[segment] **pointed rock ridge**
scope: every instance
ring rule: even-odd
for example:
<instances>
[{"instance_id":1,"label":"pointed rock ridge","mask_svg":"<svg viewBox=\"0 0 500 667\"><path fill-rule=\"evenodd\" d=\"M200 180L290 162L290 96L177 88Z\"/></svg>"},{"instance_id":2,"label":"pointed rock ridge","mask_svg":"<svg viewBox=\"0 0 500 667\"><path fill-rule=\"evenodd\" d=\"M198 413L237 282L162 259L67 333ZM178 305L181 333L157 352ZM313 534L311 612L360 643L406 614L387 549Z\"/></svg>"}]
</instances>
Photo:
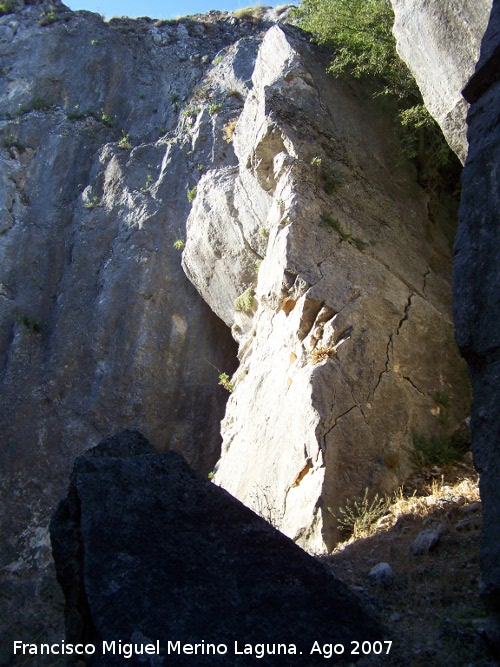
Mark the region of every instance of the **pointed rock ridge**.
<instances>
[{"instance_id":1,"label":"pointed rock ridge","mask_svg":"<svg viewBox=\"0 0 500 667\"><path fill-rule=\"evenodd\" d=\"M440 126L448 143L463 164L467 156L466 119L468 105L460 93L472 74L479 55L481 40L485 32L492 5L492 0L429 0L425 2L416 2L412 0L391 0L395 15L394 32L397 42L398 53L408 66L416 80L427 108Z\"/></svg>"},{"instance_id":2,"label":"pointed rock ridge","mask_svg":"<svg viewBox=\"0 0 500 667\"><path fill-rule=\"evenodd\" d=\"M457 341L468 363L473 389L471 422L474 462L480 473L480 489L483 508L483 528L481 542L481 594L488 607L497 617L495 630L487 630L500 656L500 484L500 458L499 453L500 431L500 362L498 353L500 348L500 278L499 255L500 242L498 221L500 182L498 166L500 162L500 125L497 118L500 105L499 63L500 59L500 2L495 0L488 27L483 40L480 59L475 72L464 92L471 105L468 115L469 155L462 174L462 192L455 248L453 293Z\"/></svg>"},{"instance_id":3,"label":"pointed rock ridge","mask_svg":"<svg viewBox=\"0 0 500 667\"><path fill-rule=\"evenodd\" d=\"M299 31L283 25L268 29L257 53L251 89L229 137L236 162L225 170L211 170L202 177L187 224L187 238L183 258L184 271L213 310L227 323L239 345L240 367L232 380L233 390L222 426L223 446L213 481L271 520L285 533L313 552L330 548L338 540L335 513L351 498L370 492L390 492L402 482L412 465L413 437L450 437L469 411L469 388L464 366L454 342L451 312L451 248L443 230L450 215L415 184L414 174L399 165L390 144L391 128L372 102L357 96L324 74L324 62Z\"/></svg>"},{"instance_id":4,"label":"pointed rock ridge","mask_svg":"<svg viewBox=\"0 0 500 667\"><path fill-rule=\"evenodd\" d=\"M383 641L381 629L344 585L327 568L222 489L196 475L178 452L157 453L140 433L128 431L104 441L75 461L67 498L61 502L50 523L51 537L58 578L66 596L66 641L94 643L97 649L89 665L107 667L123 664L123 656L101 653L102 641L138 644L159 641L161 652L159 657L134 656L126 663L133 665L173 663L177 665L248 665L256 659L257 644L265 648L257 663L264 665L290 664L307 666L324 663L325 657L318 651L311 652L315 644L344 644L345 655L332 655L329 664L346 664L356 660L350 641ZM181 647L200 644L196 659ZM210 643L220 647L217 654L208 652ZM252 645L252 656L243 653L245 645Z\"/></svg>"}]
</instances>

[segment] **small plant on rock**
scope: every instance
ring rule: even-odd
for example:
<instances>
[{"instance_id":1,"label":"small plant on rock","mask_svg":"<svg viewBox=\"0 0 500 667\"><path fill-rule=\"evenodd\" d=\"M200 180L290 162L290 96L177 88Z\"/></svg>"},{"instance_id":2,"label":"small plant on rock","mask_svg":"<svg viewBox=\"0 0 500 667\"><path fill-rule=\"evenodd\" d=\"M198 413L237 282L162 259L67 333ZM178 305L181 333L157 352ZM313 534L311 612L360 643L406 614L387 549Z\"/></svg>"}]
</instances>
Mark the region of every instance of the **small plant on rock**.
<instances>
[{"instance_id":1,"label":"small plant on rock","mask_svg":"<svg viewBox=\"0 0 500 667\"><path fill-rule=\"evenodd\" d=\"M223 138L226 143L230 143L233 141L233 137L237 121L236 119L233 120L228 122L223 128Z\"/></svg>"},{"instance_id":2,"label":"small plant on rock","mask_svg":"<svg viewBox=\"0 0 500 667\"><path fill-rule=\"evenodd\" d=\"M336 351L332 346L324 347L326 346L321 346L314 349L311 354L311 360L313 365L316 365L325 360L329 358L332 359L336 357Z\"/></svg>"},{"instance_id":3,"label":"small plant on rock","mask_svg":"<svg viewBox=\"0 0 500 667\"><path fill-rule=\"evenodd\" d=\"M192 203L196 197L197 193L197 186L194 186L193 188L187 191L187 198L190 203Z\"/></svg>"},{"instance_id":4,"label":"small plant on rock","mask_svg":"<svg viewBox=\"0 0 500 667\"><path fill-rule=\"evenodd\" d=\"M132 146L130 142L130 138L128 134L124 134L118 143L118 147L121 149L125 150L129 150L133 147Z\"/></svg>"},{"instance_id":5,"label":"small plant on rock","mask_svg":"<svg viewBox=\"0 0 500 667\"><path fill-rule=\"evenodd\" d=\"M209 114L212 116L216 114L222 107L222 104L220 103L212 103L209 107Z\"/></svg>"},{"instance_id":6,"label":"small plant on rock","mask_svg":"<svg viewBox=\"0 0 500 667\"><path fill-rule=\"evenodd\" d=\"M3 0L0 4L0 16L11 13L13 10L13 3L9 0Z\"/></svg>"},{"instance_id":7,"label":"small plant on rock","mask_svg":"<svg viewBox=\"0 0 500 667\"><path fill-rule=\"evenodd\" d=\"M32 333L41 333L42 329L42 321L38 319L31 317L27 315L21 315L16 318L17 322L25 327Z\"/></svg>"},{"instance_id":8,"label":"small plant on rock","mask_svg":"<svg viewBox=\"0 0 500 667\"><path fill-rule=\"evenodd\" d=\"M87 209L91 210L102 206L102 204L97 195L93 195L85 204L84 202L84 207Z\"/></svg>"},{"instance_id":9,"label":"small plant on rock","mask_svg":"<svg viewBox=\"0 0 500 667\"><path fill-rule=\"evenodd\" d=\"M234 384L230 381L230 377L227 373L223 372L222 371L219 375L219 382L218 384L224 387L228 392L232 393L234 389Z\"/></svg>"},{"instance_id":10,"label":"small plant on rock","mask_svg":"<svg viewBox=\"0 0 500 667\"><path fill-rule=\"evenodd\" d=\"M347 501L344 507L339 508L338 512L334 513L329 507L329 510L337 520L337 524L341 532L348 536L360 537L366 534L371 525L386 513L388 503L386 498L381 497L377 494L370 500L367 487L362 498L356 498Z\"/></svg>"},{"instance_id":11,"label":"small plant on rock","mask_svg":"<svg viewBox=\"0 0 500 667\"><path fill-rule=\"evenodd\" d=\"M234 305L236 312L250 312L254 306L255 300L254 295L255 293L253 288L249 288L234 300Z\"/></svg>"}]
</instances>

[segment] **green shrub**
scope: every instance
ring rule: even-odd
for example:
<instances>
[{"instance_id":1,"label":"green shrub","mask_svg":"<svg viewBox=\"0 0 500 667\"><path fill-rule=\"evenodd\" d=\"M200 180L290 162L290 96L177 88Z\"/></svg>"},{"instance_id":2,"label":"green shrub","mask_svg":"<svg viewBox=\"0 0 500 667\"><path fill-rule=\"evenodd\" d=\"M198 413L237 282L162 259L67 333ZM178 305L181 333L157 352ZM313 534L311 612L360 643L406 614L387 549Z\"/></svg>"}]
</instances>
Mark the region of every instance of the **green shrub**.
<instances>
[{"instance_id":1,"label":"green shrub","mask_svg":"<svg viewBox=\"0 0 500 667\"><path fill-rule=\"evenodd\" d=\"M42 329L42 321L39 319L33 318L29 316L25 315L21 315L16 318L17 322L21 324L25 327L32 333L41 333Z\"/></svg>"},{"instance_id":2,"label":"green shrub","mask_svg":"<svg viewBox=\"0 0 500 667\"><path fill-rule=\"evenodd\" d=\"M8 14L12 12L13 12L13 3L9 0L3 0L0 4L0 16Z\"/></svg>"},{"instance_id":3,"label":"green shrub","mask_svg":"<svg viewBox=\"0 0 500 667\"><path fill-rule=\"evenodd\" d=\"M392 32L394 17L390 2L386 0L302 0L301 4L291 12L304 30L311 32L318 43L328 45L334 54L328 70L336 77L351 76L369 81L376 97L387 96L395 103L395 114L402 130L403 140L403 154L408 157L416 157L420 167L431 167L435 170L448 164L452 154L439 128L425 108L419 89L411 73L396 51L396 42Z\"/></svg>"},{"instance_id":4,"label":"green shrub","mask_svg":"<svg viewBox=\"0 0 500 667\"><path fill-rule=\"evenodd\" d=\"M218 384L222 386L228 391L232 393L234 389L234 384L230 381L230 377L227 373L221 372L219 375L219 382Z\"/></svg>"},{"instance_id":5,"label":"green shrub","mask_svg":"<svg viewBox=\"0 0 500 667\"><path fill-rule=\"evenodd\" d=\"M123 137L119 140L118 145L119 148L125 150L129 150L133 147L132 146L129 139L130 139L129 135L123 133Z\"/></svg>"},{"instance_id":6,"label":"green shrub","mask_svg":"<svg viewBox=\"0 0 500 667\"><path fill-rule=\"evenodd\" d=\"M197 186L194 186L192 189L187 191L187 198L190 203L192 203L194 200L197 194Z\"/></svg>"},{"instance_id":7,"label":"green shrub","mask_svg":"<svg viewBox=\"0 0 500 667\"><path fill-rule=\"evenodd\" d=\"M255 300L254 296L255 292L253 288L249 288L234 300L234 305L236 312L250 312L254 306Z\"/></svg>"},{"instance_id":8,"label":"green shrub","mask_svg":"<svg viewBox=\"0 0 500 667\"><path fill-rule=\"evenodd\" d=\"M338 219L334 217L329 213L325 213L322 217L322 224L326 226L334 229L340 236L342 241L346 241L350 238L350 234L345 231L342 225Z\"/></svg>"},{"instance_id":9,"label":"green shrub","mask_svg":"<svg viewBox=\"0 0 500 667\"><path fill-rule=\"evenodd\" d=\"M454 462L461 459L462 453L453 442L451 439L445 436L433 436L427 438L413 431L412 437L414 450L413 452L415 463L420 466L442 465Z\"/></svg>"},{"instance_id":10,"label":"green shrub","mask_svg":"<svg viewBox=\"0 0 500 667\"><path fill-rule=\"evenodd\" d=\"M102 204L97 195L93 195L85 204L84 202L84 207L91 210L102 206Z\"/></svg>"},{"instance_id":11,"label":"green shrub","mask_svg":"<svg viewBox=\"0 0 500 667\"><path fill-rule=\"evenodd\" d=\"M220 103L212 103L209 107L209 113L211 116L216 114L222 107L222 104Z\"/></svg>"},{"instance_id":12,"label":"green shrub","mask_svg":"<svg viewBox=\"0 0 500 667\"><path fill-rule=\"evenodd\" d=\"M47 11L43 10L41 17L39 21L39 26L44 26L49 25L57 21L58 21L58 16L54 8L51 8Z\"/></svg>"}]
</instances>

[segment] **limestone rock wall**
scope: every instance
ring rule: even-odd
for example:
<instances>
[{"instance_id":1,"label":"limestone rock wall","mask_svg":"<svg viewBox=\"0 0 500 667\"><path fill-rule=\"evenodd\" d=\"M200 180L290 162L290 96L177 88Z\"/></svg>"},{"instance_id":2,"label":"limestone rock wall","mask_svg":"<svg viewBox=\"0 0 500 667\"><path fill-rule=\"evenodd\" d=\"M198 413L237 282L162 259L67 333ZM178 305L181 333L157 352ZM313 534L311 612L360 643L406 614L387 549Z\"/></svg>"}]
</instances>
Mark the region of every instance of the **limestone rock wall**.
<instances>
[{"instance_id":1,"label":"limestone rock wall","mask_svg":"<svg viewBox=\"0 0 500 667\"><path fill-rule=\"evenodd\" d=\"M427 195L417 184L413 170L398 163L390 123L357 87L344 87L325 76L325 62L298 29L277 25L287 15L268 10L258 21L214 13L176 22L113 20L106 24L96 15L42 2L0 17L0 209L0 427L2 435L0 454L2 521L0 618L8 620L3 637L59 636L53 612L58 603L47 532L48 518L65 487L73 457L121 428L140 428L157 449L179 449L199 472L216 468L215 480L311 550L325 550L338 538L334 513L352 496L393 490L406 475L412 458L412 437L452 436L468 413L468 383L453 338L450 293L450 232L454 217L452 202ZM222 427L222 457L219 425L228 395L217 383L219 373L233 374L239 362Z\"/></svg>"},{"instance_id":2,"label":"limestone rock wall","mask_svg":"<svg viewBox=\"0 0 500 667\"><path fill-rule=\"evenodd\" d=\"M396 38L398 52L411 70L421 91L426 107L439 124L450 146L464 164L467 155L466 120L468 105L462 96L461 91L473 73L478 58L482 38L486 28L493 0L391 0L395 15L394 34Z\"/></svg>"},{"instance_id":3,"label":"limestone rock wall","mask_svg":"<svg viewBox=\"0 0 500 667\"><path fill-rule=\"evenodd\" d=\"M256 59L252 88L235 126L232 144L239 164L224 171L211 170L202 177L188 221L183 265L189 278L238 339L240 364L222 426L223 446L214 481L272 520L284 532L310 550L323 551L339 539L334 514L350 498L369 492L390 492L403 480L411 466L414 436L452 435L468 413L468 380L453 337L450 288L451 246L444 233L448 212L416 185L413 173L395 164L397 158L390 146L391 128L375 106L325 76L322 63L299 33L276 25L265 34Z\"/></svg>"},{"instance_id":4,"label":"limestone rock wall","mask_svg":"<svg viewBox=\"0 0 500 667\"><path fill-rule=\"evenodd\" d=\"M157 449L179 449L196 469L206 475L220 456L220 424L228 394L218 384L218 366L231 374L237 366L236 346L228 330L202 300L181 270L181 252L172 245L185 236L185 222L191 206L186 193L195 186L205 165L231 162L220 136L222 124L240 102L222 94L210 104L221 104L211 116L204 96L203 133L196 109L204 92L196 86L215 70L214 58L241 40L240 59L227 73L227 88L243 88L260 26L227 17L164 23L149 20L104 22L97 14L71 12L61 5L40 4L0 17L0 226L0 418L1 590L0 617L6 622L4 638L36 636L44 623L56 634L57 622L49 615L58 593L54 578L47 528L54 505L65 491L73 457L118 429L140 427Z\"/></svg>"}]
</instances>

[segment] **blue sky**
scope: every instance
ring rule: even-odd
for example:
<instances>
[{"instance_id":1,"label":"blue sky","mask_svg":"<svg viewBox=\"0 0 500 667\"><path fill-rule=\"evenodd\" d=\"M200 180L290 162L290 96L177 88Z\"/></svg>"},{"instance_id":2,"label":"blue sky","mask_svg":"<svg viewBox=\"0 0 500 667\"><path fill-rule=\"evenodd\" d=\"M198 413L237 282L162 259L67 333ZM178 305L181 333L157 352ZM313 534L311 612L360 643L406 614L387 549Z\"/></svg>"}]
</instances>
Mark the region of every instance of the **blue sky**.
<instances>
[{"instance_id":1,"label":"blue sky","mask_svg":"<svg viewBox=\"0 0 500 667\"><path fill-rule=\"evenodd\" d=\"M133 18L143 16L154 18L167 19L189 14L204 13L212 9L231 11L254 4L251 0L186 0L182 2L171 0L63 0L65 4L73 10L84 9L102 14L107 20L113 17L126 16ZM285 0L278 1L274 0L258 4L271 5L286 4Z\"/></svg>"}]
</instances>

